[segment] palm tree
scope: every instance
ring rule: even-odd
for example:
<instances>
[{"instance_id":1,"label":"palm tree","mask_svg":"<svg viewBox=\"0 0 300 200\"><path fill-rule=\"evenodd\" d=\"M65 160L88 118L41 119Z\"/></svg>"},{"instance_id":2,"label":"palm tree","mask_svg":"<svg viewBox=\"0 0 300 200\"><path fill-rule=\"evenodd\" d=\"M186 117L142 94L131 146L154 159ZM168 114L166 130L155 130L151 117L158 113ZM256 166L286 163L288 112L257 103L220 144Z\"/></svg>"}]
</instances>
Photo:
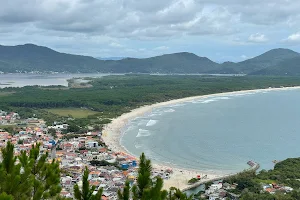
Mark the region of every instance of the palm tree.
<instances>
[{"instance_id":1,"label":"palm tree","mask_svg":"<svg viewBox=\"0 0 300 200\"><path fill-rule=\"evenodd\" d=\"M80 191L79 187L77 183L74 187L74 196L76 200L101 200L102 195L103 191L103 188L99 189L97 193L95 195L93 194L95 191L96 187L94 186L90 187L88 179L89 171L87 167L86 166L84 173L82 183L82 187Z\"/></svg>"}]
</instances>

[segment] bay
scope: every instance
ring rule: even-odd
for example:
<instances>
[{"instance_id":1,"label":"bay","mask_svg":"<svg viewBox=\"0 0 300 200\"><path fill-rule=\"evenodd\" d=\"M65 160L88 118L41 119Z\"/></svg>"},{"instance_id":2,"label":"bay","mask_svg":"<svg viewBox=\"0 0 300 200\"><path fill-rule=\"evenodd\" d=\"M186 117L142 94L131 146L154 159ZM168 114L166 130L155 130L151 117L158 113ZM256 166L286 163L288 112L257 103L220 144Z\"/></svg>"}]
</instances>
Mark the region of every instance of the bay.
<instances>
[{"instance_id":1,"label":"bay","mask_svg":"<svg viewBox=\"0 0 300 200\"><path fill-rule=\"evenodd\" d=\"M260 164L262 169L271 169L274 165L273 160L281 160L291 157L299 157L300 153L299 143L300 141L300 107L298 103L300 100L300 90L294 89L287 89L287 90L263 92L250 92L242 94L222 95L218 95L193 101L157 108L141 117L135 119L130 122L123 132L123 136L120 141L123 146L132 154L138 156L143 152L155 162L185 168L226 173L234 173L248 168L247 161L252 160Z\"/></svg>"}]
</instances>

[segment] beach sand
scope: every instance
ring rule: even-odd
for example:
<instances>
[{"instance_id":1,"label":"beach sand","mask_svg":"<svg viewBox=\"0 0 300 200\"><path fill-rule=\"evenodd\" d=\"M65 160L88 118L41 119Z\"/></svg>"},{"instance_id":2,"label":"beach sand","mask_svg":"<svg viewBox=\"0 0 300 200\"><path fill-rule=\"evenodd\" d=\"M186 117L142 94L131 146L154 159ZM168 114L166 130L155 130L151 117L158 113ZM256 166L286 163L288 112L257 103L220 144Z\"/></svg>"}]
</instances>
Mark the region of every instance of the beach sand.
<instances>
[{"instance_id":1,"label":"beach sand","mask_svg":"<svg viewBox=\"0 0 300 200\"><path fill-rule=\"evenodd\" d=\"M127 125L129 121L146 114L150 112L155 108L196 100L203 98L205 98L217 96L241 94L245 93L254 92L268 91L281 90L296 89L300 89L300 85L296 87L274 88L261 89L253 90L247 90L231 92L214 94L190 97L163 102L145 106L135 109L128 113L126 113L117 118L113 119L111 123L106 125L103 131L103 138L104 142L108 145L111 150L115 152L123 152L132 155L128 152L120 145L120 139L122 136L122 129ZM169 179L164 181L164 188L168 189L171 187L176 187L183 190L191 186L187 182L192 178L196 178L198 174L202 177L207 174L207 179L202 181L212 180L217 178L221 178L229 175L221 172L216 173L201 171L201 169L197 170L183 169L172 167L173 173ZM162 169L168 169L171 167L165 165L157 164L153 164L153 169L159 171Z\"/></svg>"}]
</instances>

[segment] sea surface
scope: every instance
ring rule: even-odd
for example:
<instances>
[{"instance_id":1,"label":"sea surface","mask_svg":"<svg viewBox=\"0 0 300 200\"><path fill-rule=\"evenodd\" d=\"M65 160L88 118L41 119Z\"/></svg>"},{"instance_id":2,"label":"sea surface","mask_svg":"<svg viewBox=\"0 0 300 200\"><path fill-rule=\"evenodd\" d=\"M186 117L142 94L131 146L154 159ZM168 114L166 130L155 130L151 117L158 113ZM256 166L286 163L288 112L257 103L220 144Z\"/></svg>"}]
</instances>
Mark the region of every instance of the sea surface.
<instances>
[{"instance_id":1,"label":"sea surface","mask_svg":"<svg viewBox=\"0 0 300 200\"><path fill-rule=\"evenodd\" d=\"M234 173L248 168L247 161L252 160L260 164L262 169L270 169L274 167L273 160L281 160L291 157L300 157L300 108L299 104L300 100L300 89L289 89L282 91L263 91L238 94L215 96L183 103L157 108L141 117L132 120L123 131L123 136L120 141L125 148L134 155L138 156L143 152L155 162L161 163L178 167L194 169L213 172Z\"/></svg>"},{"instance_id":2,"label":"sea surface","mask_svg":"<svg viewBox=\"0 0 300 200\"><path fill-rule=\"evenodd\" d=\"M110 74L0 74L0 88L11 87L20 87L36 85L43 86L60 85L64 86L68 86L68 82L67 81L68 79L86 77L101 77L109 75Z\"/></svg>"}]
</instances>

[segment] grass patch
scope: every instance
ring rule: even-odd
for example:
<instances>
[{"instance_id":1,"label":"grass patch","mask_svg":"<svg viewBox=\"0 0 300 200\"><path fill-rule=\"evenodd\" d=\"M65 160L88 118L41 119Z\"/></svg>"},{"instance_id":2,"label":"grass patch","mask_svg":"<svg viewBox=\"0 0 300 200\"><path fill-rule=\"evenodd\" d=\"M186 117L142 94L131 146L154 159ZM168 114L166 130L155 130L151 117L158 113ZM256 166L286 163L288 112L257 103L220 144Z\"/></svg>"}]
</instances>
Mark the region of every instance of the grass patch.
<instances>
[{"instance_id":1,"label":"grass patch","mask_svg":"<svg viewBox=\"0 0 300 200\"><path fill-rule=\"evenodd\" d=\"M269 180L264 180L256 178L253 180L259 183L269 184L276 183L277 183L277 181L268 179Z\"/></svg>"},{"instance_id":2,"label":"grass patch","mask_svg":"<svg viewBox=\"0 0 300 200\"><path fill-rule=\"evenodd\" d=\"M5 92L1 91L0 93L0 97L3 96L8 96L14 94L16 92Z\"/></svg>"},{"instance_id":3,"label":"grass patch","mask_svg":"<svg viewBox=\"0 0 300 200\"><path fill-rule=\"evenodd\" d=\"M0 125L0 129L3 129L11 127L12 128L16 128L18 126L14 125Z\"/></svg>"},{"instance_id":4,"label":"grass patch","mask_svg":"<svg viewBox=\"0 0 300 200\"><path fill-rule=\"evenodd\" d=\"M40 87L40 89L45 90L69 90L69 88L67 87Z\"/></svg>"},{"instance_id":5,"label":"grass patch","mask_svg":"<svg viewBox=\"0 0 300 200\"><path fill-rule=\"evenodd\" d=\"M56 109L57 108L53 109L44 109L49 112L57 115L66 117L71 116L74 118L85 118L89 116L97 114L98 112L93 111L88 109L70 108L62 108Z\"/></svg>"}]
</instances>

